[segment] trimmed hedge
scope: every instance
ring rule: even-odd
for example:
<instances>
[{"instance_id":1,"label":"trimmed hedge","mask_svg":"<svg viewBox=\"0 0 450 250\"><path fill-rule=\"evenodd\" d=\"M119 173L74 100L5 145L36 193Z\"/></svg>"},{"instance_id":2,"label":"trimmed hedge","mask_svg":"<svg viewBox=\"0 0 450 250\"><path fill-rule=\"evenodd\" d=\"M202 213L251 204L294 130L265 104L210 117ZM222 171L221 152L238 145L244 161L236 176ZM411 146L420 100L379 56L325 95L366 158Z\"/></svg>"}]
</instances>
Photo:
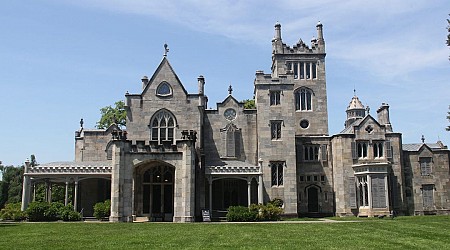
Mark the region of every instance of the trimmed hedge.
<instances>
[{"instance_id":1,"label":"trimmed hedge","mask_svg":"<svg viewBox=\"0 0 450 250\"><path fill-rule=\"evenodd\" d=\"M256 204L251 204L250 207L238 206L229 206L227 216L227 221L232 222L238 222L261 221L276 221L281 219L281 214L283 213L283 209L275 204L271 203L266 204L268 205Z\"/></svg>"},{"instance_id":2,"label":"trimmed hedge","mask_svg":"<svg viewBox=\"0 0 450 250\"><path fill-rule=\"evenodd\" d=\"M105 200L107 201L96 203L94 206L94 214L93 214L96 218L100 220L100 219L111 216L110 215L111 207L111 201L109 200Z\"/></svg>"},{"instance_id":3,"label":"trimmed hedge","mask_svg":"<svg viewBox=\"0 0 450 250\"><path fill-rule=\"evenodd\" d=\"M50 203L44 202L33 202L29 204L29 205L26 211L27 216L29 221L55 221L59 220L70 221L77 221L81 220L81 214L73 210L73 206L69 205L64 207L64 204L57 202Z\"/></svg>"}]
</instances>

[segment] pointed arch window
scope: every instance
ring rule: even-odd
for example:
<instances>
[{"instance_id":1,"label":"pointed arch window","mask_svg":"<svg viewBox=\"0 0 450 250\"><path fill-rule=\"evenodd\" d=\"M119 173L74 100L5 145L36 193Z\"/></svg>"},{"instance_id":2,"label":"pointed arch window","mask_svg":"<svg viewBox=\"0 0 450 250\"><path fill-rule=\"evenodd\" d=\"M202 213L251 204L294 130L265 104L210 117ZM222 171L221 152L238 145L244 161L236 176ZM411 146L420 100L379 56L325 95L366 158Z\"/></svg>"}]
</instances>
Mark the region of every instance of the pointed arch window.
<instances>
[{"instance_id":1,"label":"pointed arch window","mask_svg":"<svg viewBox=\"0 0 450 250\"><path fill-rule=\"evenodd\" d=\"M150 124L151 130L151 140L154 141L158 141L158 144L162 144L164 142L169 142L174 143L174 131L176 126L176 122L175 118L169 111L165 110L160 110L162 111L157 112L153 117Z\"/></svg>"},{"instance_id":2,"label":"pointed arch window","mask_svg":"<svg viewBox=\"0 0 450 250\"><path fill-rule=\"evenodd\" d=\"M296 110L303 111L311 111L312 109L312 100L313 92L309 89L305 88L301 88L295 92L295 100Z\"/></svg>"},{"instance_id":3,"label":"pointed arch window","mask_svg":"<svg viewBox=\"0 0 450 250\"><path fill-rule=\"evenodd\" d=\"M157 88L156 93L159 96L171 96L172 94L172 89L169 83L168 83L164 81L160 83Z\"/></svg>"}]
</instances>

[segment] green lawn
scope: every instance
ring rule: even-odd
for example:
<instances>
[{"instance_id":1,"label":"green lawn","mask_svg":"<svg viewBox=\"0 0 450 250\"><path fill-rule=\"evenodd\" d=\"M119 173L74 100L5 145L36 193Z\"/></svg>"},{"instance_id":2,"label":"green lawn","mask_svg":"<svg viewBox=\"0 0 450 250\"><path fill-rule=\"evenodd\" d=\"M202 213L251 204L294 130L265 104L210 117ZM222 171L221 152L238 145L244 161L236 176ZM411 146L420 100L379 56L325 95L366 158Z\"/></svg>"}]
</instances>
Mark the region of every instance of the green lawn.
<instances>
[{"instance_id":1,"label":"green lawn","mask_svg":"<svg viewBox=\"0 0 450 250\"><path fill-rule=\"evenodd\" d=\"M423 216L421 217L398 217L394 219L370 219L353 222L329 223L258 223L245 224L217 223L210 224L206 223L181 224L175 223L85 223L81 222L69 223L56 222L52 223L0 223L0 249L118 249L131 248L140 249L149 248L164 249L168 248L183 249L249 248L258 249L389 249L450 249L450 216Z\"/></svg>"}]
</instances>

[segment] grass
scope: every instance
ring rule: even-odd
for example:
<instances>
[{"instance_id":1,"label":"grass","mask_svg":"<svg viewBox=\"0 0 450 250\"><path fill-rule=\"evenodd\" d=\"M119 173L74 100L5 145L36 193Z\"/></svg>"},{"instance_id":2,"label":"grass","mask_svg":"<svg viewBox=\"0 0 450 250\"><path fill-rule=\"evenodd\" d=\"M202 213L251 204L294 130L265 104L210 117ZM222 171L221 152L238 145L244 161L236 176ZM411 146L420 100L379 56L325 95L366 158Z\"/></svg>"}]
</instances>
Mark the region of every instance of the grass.
<instances>
[{"instance_id":1,"label":"grass","mask_svg":"<svg viewBox=\"0 0 450 250\"><path fill-rule=\"evenodd\" d=\"M360 219L356 222L332 223L257 223L245 224L223 223L197 223L189 224L167 223L85 223L81 222L69 223L0 223L0 244L2 249L141 249L145 248L158 249L212 249L233 248L270 249L396 249L450 249L450 216L422 216L420 217L398 217L394 219Z\"/></svg>"}]
</instances>

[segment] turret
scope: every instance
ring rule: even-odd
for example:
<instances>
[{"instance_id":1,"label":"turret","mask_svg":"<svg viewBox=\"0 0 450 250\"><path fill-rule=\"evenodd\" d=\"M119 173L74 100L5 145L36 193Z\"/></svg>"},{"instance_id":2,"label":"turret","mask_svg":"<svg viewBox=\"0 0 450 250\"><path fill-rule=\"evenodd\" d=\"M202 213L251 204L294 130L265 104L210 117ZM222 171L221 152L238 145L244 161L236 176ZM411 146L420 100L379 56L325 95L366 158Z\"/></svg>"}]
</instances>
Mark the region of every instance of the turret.
<instances>
[{"instance_id":1,"label":"turret","mask_svg":"<svg viewBox=\"0 0 450 250\"><path fill-rule=\"evenodd\" d=\"M385 125L386 127L386 131L390 132L394 131L392 130L392 126L390 122L389 113L389 105L386 103L382 103L381 107L377 110L378 117L378 121L381 125Z\"/></svg>"},{"instance_id":2,"label":"turret","mask_svg":"<svg viewBox=\"0 0 450 250\"><path fill-rule=\"evenodd\" d=\"M347 118L345 124L345 128L349 127L353 122L364 117L365 115L365 108L364 106L356 95L357 94L355 94L349 104L346 111L347 115Z\"/></svg>"},{"instance_id":3,"label":"turret","mask_svg":"<svg viewBox=\"0 0 450 250\"><path fill-rule=\"evenodd\" d=\"M275 25L275 35L272 41L273 53L274 54L278 54L283 53L283 47L281 33L281 24L277 22Z\"/></svg>"}]
</instances>

